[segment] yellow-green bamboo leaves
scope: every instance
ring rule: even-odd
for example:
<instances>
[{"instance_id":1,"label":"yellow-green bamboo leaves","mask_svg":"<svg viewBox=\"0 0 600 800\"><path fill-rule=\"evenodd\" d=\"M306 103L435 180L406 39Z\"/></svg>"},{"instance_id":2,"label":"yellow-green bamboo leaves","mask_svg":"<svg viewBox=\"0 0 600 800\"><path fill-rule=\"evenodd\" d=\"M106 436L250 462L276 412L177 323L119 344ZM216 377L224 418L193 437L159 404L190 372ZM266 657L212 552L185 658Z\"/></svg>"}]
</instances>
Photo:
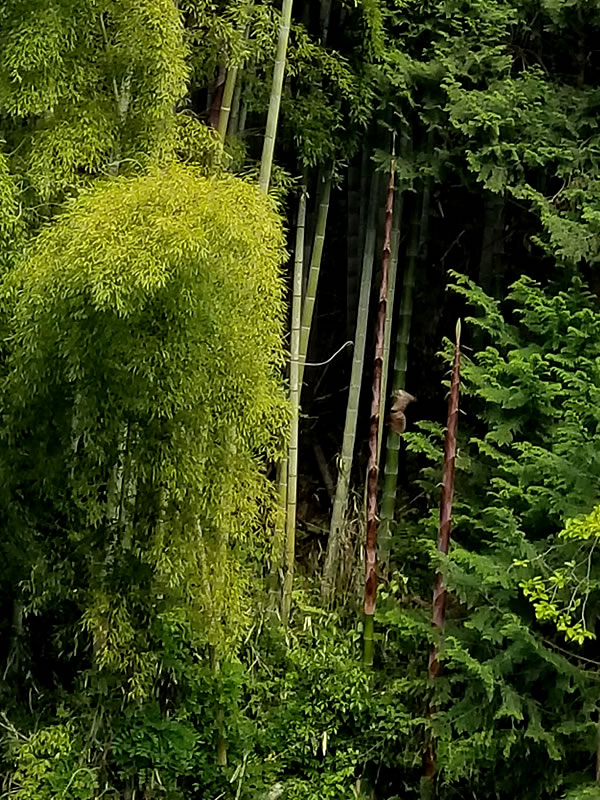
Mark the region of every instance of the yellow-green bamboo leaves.
<instances>
[{"instance_id":1,"label":"yellow-green bamboo leaves","mask_svg":"<svg viewBox=\"0 0 600 800\"><path fill-rule=\"evenodd\" d=\"M20 204L20 194L17 179L10 173L8 159L0 149L0 274L10 266L14 257L18 254L23 232L22 210Z\"/></svg>"},{"instance_id":2,"label":"yellow-green bamboo leaves","mask_svg":"<svg viewBox=\"0 0 600 800\"><path fill-rule=\"evenodd\" d=\"M66 195L71 195L93 177L109 173L119 167L135 171L150 161L164 158L173 148L175 106L186 93L188 72L182 22L178 8L171 0L102 0L98 1L48 0L42 3L26 3L21 0L7 0L0 15L0 104L3 116L2 134L12 155L10 168L21 175L25 187L34 195L29 198L33 219L49 216Z\"/></svg>"},{"instance_id":3,"label":"yellow-green bamboo leaves","mask_svg":"<svg viewBox=\"0 0 600 800\"><path fill-rule=\"evenodd\" d=\"M268 551L269 521L274 513L273 489L265 474L265 461L278 458L289 420L288 403L279 377L284 360L282 333L284 313L280 268L285 256L283 232L277 216L255 187L231 176L209 179L196 169L177 167L135 179L117 179L81 196L64 216L38 238L27 261L9 274L12 346L2 406L12 443L1 472L20 476L15 502L23 503L33 538L43 554L40 578L51 594L57 553L68 545L69 573L61 573L93 643L95 667L118 673L128 695L143 698L161 668L160 654L152 643L153 625L175 625L190 647L212 647L220 657L234 649L252 620L249 583L251 566ZM117 466L119 494L107 491Z\"/></svg>"}]
</instances>

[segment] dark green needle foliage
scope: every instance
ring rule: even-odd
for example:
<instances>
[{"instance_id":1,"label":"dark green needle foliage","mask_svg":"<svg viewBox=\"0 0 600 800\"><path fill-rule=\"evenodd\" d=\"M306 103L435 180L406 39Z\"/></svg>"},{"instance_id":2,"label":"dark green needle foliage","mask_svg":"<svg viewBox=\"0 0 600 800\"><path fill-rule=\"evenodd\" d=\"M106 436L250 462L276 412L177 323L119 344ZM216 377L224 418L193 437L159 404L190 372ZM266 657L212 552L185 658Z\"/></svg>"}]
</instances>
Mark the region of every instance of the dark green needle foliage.
<instances>
[{"instance_id":1,"label":"dark green needle foliage","mask_svg":"<svg viewBox=\"0 0 600 800\"><path fill-rule=\"evenodd\" d=\"M536 619L522 589L543 588L537 574L551 575L546 591L560 602L567 578L557 586L549 565L577 567L585 580L571 582L565 606L574 587L590 595L586 618L593 628L598 611L596 596L597 568L582 550L556 537L568 521L595 507L600 474L596 395L600 328L597 301L576 278L545 290L524 276L512 287L505 310L467 279L456 275L456 290L477 310L469 323L482 329L489 344L463 363L465 417L457 463L457 495L451 555L441 561L432 550L433 538L395 540L407 564L405 583L399 585L380 611L380 622L400 636L419 620L423 641L431 635L414 599L428 590L419 577L419 563L427 551L445 572L452 599L442 650L443 674L436 684L432 730L437 742L441 797L463 797L468 784L477 797L509 797L519 781L519 798L554 797L580 780L593 762L596 746L595 673L560 639L552 622L565 616L544 614L544 595L536 594L541 607ZM421 432L406 434L407 445L424 466L419 484L429 500L430 516L408 524L412 533L434 531L438 490L440 428L423 422ZM576 608L581 614L581 598L569 619L572 640L582 631ZM510 774L501 772L500 763L511 762Z\"/></svg>"}]
</instances>

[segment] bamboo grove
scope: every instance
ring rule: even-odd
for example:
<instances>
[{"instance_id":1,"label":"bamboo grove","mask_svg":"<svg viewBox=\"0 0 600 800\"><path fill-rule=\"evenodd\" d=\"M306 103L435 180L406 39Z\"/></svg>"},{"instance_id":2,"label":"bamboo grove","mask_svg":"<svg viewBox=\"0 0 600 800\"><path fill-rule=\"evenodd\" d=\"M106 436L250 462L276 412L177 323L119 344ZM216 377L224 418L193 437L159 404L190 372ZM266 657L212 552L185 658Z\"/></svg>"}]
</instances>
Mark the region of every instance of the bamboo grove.
<instances>
[{"instance_id":1,"label":"bamboo grove","mask_svg":"<svg viewBox=\"0 0 600 800\"><path fill-rule=\"evenodd\" d=\"M178 0L2 0L0 18L0 797L15 800L463 800L591 800L600 797L600 710L598 696L600 585L600 174L599 0Z\"/></svg>"}]
</instances>

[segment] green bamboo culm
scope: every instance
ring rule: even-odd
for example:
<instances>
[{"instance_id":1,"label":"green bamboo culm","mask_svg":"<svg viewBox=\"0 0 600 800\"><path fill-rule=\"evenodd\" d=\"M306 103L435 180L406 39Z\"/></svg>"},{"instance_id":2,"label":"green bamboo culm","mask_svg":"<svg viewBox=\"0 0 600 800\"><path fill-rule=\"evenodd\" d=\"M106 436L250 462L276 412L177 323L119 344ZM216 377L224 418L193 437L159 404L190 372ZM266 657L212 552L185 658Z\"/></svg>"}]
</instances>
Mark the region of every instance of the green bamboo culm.
<instances>
[{"instance_id":1,"label":"green bamboo culm","mask_svg":"<svg viewBox=\"0 0 600 800\"><path fill-rule=\"evenodd\" d=\"M232 100L231 112L229 117L227 133L230 135L234 135L238 133L242 90L242 76L240 76L240 80L236 80L235 88Z\"/></svg>"},{"instance_id":2,"label":"green bamboo culm","mask_svg":"<svg viewBox=\"0 0 600 800\"><path fill-rule=\"evenodd\" d=\"M304 367L307 355L317 290L322 260L323 249L330 203L331 183L331 176L323 182L320 176L318 185L322 187L320 193L318 210L312 251L305 295L302 307L301 325L299 345L299 385L302 386L304 374Z\"/></svg>"},{"instance_id":3,"label":"green bamboo culm","mask_svg":"<svg viewBox=\"0 0 600 800\"><path fill-rule=\"evenodd\" d=\"M265 134L261 159L259 177L259 186L262 192L266 194L269 188L278 121L286 62L287 51L291 21L293 0L283 0L282 12L277 47Z\"/></svg>"},{"instance_id":4,"label":"green bamboo culm","mask_svg":"<svg viewBox=\"0 0 600 800\"><path fill-rule=\"evenodd\" d=\"M232 102L237 82L238 71L238 67L232 67L228 70L223 93L217 131L222 142L224 142L227 132L232 106Z\"/></svg>"},{"instance_id":5,"label":"green bamboo culm","mask_svg":"<svg viewBox=\"0 0 600 800\"><path fill-rule=\"evenodd\" d=\"M420 215L418 205L415 209L411 223L411 233L407 253L406 268L404 272L397 327L397 332L392 385L392 393L406 388L407 365L412 319L414 288L421 244L426 240L430 197L430 183L426 182L423 189ZM394 518L396 500L401 439L400 435L388 429L380 511L381 528L380 543L380 557L383 563L389 558L390 525Z\"/></svg>"},{"instance_id":6,"label":"green bamboo culm","mask_svg":"<svg viewBox=\"0 0 600 800\"><path fill-rule=\"evenodd\" d=\"M360 182L361 178L360 166L350 164L348 170L346 183L347 197L346 244L347 252L346 283L346 334L348 338L353 337L360 280L360 272L362 260L362 243L361 236L364 232L364 227L362 223Z\"/></svg>"},{"instance_id":7,"label":"green bamboo culm","mask_svg":"<svg viewBox=\"0 0 600 800\"><path fill-rule=\"evenodd\" d=\"M269 603L270 610L274 611L279 607L278 597L280 585L278 577L284 561L287 502L288 454L289 439L284 446L284 453L277 464L275 480L277 488L277 506L274 524L274 537L272 551L271 571L268 579ZM280 584L283 585L283 579Z\"/></svg>"},{"instance_id":8,"label":"green bamboo culm","mask_svg":"<svg viewBox=\"0 0 600 800\"><path fill-rule=\"evenodd\" d=\"M322 44L325 45L328 35L331 12L331 0L321 0L320 13L320 18L321 40Z\"/></svg>"},{"instance_id":9,"label":"green bamboo culm","mask_svg":"<svg viewBox=\"0 0 600 800\"><path fill-rule=\"evenodd\" d=\"M304 243L306 216L306 186L303 185L300 196L297 223L293 280L292 314L290 360L290 395L292 416L289 445L285 537L284 578L281 614L283 623L287 624L290 615L295 557L295 543L297 500L299 415L301 386L300 379L300 338Z\"/></svg>"},{"instance_id":10,"label":"green bamboo culm","mask_svg":"<svg viewBox=\"0 0 600 800\"><path fill-rule=\"evenodd\" d=\"M363 663L365 667L370 668L372 667L374 658L374 615L363 615Z\"/></svg>"},{"instance_id":11,"label":"green bamboo culm","mask_svg":"<svg viewBox=\"0 0 600 800\"><path fill-rule=\"evenodd\" d=\"M216 745L216 761L218 766L223 767L227 767L228 762L227 751L227 743L225 738L224 721L224 711L222 703L218 699L218 692L215 710L215 718L217 734ZM220 664L214 646L210 650L210 655L211 667L215 684L220 680Z\"/></svg>"},{"instance_id":12,"label":"green bamboo culm","mask_svg":"<svg viewBox=\"0 0 600 800\"><path fill-rule=\"evenodd\" d=\"M268 193L272 168L275 143L285 70L287 50L290 29L293 0L283 0L282 11L268 112L259 173L259 188L264 195ZM285 455L278 465L278 512L276 520L276 542L282 541L285 531L285 517L287 509L287 489L288 461ZM245 107L240 113L239 129L243 130L245 123ZM276 553L280 552L278 547Z\"/></svg>"},{"instance_id":13,"label":"green bamboo culm","mask_svg":"<svg viewBox=\"0 0 600 800\"><path fill-rule=\"evenodd\" d=\"M237 131L238 122L241 97L241 79L244 66L244 62L242 61L238 64L232 64L228 70L224 87L218 124L217 129L220 139L224 144L227 134L234 135ZM243 38L246 43L250 32L250 21L248 20L245 27ZM247 4L244 10L246 14L249 12L252 4L250 0Z\"/></svg>"},{"instance_id":14,"label":"green bamboo culm","mask_svg":"<svg viewBox=\"0 0 600 800\"><path fill-rule=\"evenodd\" d=\"M377 174L373 174L371 182L369 212L364 247L358 312L356 323L354 349L342 447L335 495L321 588L323 599L327 602L331 602L335 589L342 535L346 511L355 441L362 376L364 369L364 358L369 311L369 303L374 261L376 234L376 214L379 182Z\"/></svg>"}]
</instances>

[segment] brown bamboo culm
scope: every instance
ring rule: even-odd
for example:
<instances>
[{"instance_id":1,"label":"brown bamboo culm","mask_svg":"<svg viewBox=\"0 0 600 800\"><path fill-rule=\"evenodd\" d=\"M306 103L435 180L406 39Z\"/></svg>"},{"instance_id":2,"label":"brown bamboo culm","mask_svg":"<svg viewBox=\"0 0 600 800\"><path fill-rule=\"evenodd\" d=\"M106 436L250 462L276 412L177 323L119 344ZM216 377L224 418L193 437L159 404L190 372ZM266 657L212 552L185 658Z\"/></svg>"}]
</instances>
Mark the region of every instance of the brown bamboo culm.
<instances>
[{"instance_id":1,"label":"brown bamboo culm","mask_svg":"<svg viewBox=\"0 0 600 800\"><path fill-rule=\"evenodd\" d=\"M364 618L363 643L363 659L365 666L371 667L373 661L374 645L373 641L374 627L374 618L377 590L377 506L378 484L378 437L380 421L382 369L384 350L384 336L387 307L389 269L391 257L391 241L394 201L395 160L392 152L386 204L383 253L382 258L382 271L379 295L375 347L370 424L369 455L367 482L367 526L365 556L365 579L363 604Z\"/></svg>"},{"instance_id":2,"label":"brown bamboo culm","mask_svg":"<svg viewBox=\"0 0 600 800\"><path fill-rule=\"evenodd\" d=\"M448 405L448 415L445 442L438 538L438 551L444 555L448 555L450 542L455 476L459 406L460 374L460 344L461 324L459 319L456 328L455 348ZM445 624L447 589L442 571L437 571L433 593L432 614L432 625L439 634L443 632ZM434 743L429 735L424 754L424 778L426 783L431 784L436 771L436 763ZM428 675L431 682L440 674L439 647L434 642L430 652L428 667ZM430 714L435 713L435 707L429 707ZM425 792L426 796L431 792Z\"/></svg>"}]
</instances>

